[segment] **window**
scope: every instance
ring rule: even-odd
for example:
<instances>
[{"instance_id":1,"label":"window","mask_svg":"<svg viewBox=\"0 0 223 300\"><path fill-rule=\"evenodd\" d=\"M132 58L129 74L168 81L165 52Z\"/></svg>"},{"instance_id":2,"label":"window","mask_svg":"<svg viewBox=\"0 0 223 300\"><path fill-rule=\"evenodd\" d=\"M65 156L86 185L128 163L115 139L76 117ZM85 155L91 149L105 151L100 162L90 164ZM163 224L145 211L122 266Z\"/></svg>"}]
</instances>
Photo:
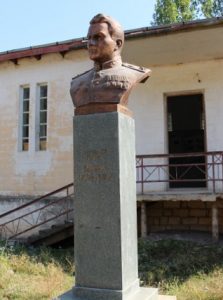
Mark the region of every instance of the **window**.
<instances>
[{"instance_id":1,"label":"window","mask_svg":"<svg viewBox=\"0 0 223 300\"><path fill-rule=\"evenodd\" d=\"M22 145L21 150L24 151L28 151L29 149L29 126L30 102L30 88L28 87L22 87L21 93L22 95L22 100L21 119L21 135Z\"/></svg>"},{"instance_id":2,"label":"window","mask_svg":"<svg viewBox=\"0 0 223 300\"><path fill-rule=\"evenodd\" d=\"M38 134L39 132L38 139L38 147L37 145L38 150L46 150L47 146L47 96L48 90L47 85L39 85L39 94L38 92L39 97L38 106L39 110L38 123Z\"/></svg>"},{"instance_id":3,"label":"window","mask_svg":"<svg viewBox=\"0 0 223 300\"><path fill-rule=\"evenodd\" d=\"M48 88L47 84L38 84L37 87L35 118L35 133L30 126L32 121L30 100L31 89L29 85L24 85L20 87L20 105L19 128L19 151L28 151L32 148L31 146L35 140L35 148L38 152L38 150L47 150L47 119L48 97Z\"/></svg>"}]
</instances>

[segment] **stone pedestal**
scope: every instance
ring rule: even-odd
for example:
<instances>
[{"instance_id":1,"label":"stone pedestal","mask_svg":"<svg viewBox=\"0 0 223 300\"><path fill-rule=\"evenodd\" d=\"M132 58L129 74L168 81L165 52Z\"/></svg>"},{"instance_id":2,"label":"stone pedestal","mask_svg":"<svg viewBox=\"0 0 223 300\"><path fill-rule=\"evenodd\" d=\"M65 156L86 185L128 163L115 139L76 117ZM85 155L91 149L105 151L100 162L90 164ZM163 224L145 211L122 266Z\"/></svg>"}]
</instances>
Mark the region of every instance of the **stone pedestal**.
<instances>
[{"instance_id":1,"label":"stone pedestal","mask_svg":"<svg viewBox=\"0 0 223 300\"><path fill-rule=\"evenodd\" d=\"M57 299L92 300L154 300L158 299L157 289L148 289L139 287L138 273L137 246L136 203L135 153L135 135L134 120L130 117L119 112L104 113L74 116L74 172L75 198L74 206L75 214L74 218L75 226L75 288Z\"/></svg>"}]
</instances>

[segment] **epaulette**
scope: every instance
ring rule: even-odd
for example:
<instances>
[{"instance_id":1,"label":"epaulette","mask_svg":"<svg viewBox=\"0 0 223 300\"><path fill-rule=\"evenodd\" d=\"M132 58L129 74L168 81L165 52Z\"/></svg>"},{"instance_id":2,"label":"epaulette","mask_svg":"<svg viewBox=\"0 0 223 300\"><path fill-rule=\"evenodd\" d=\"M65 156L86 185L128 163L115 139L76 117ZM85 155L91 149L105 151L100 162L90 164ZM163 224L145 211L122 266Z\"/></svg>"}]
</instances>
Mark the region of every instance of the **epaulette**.
<instances>
[{"instance_id":1,"label":"epaulette","mask_svg":"<svg viewBox=\"0 0 223 300\"><path fill-rule=\"evenodd\" d=\"M146 69L142 67L126 63L122 63L122 66L135 70L140 72L145 73L145 71Z\"/></svg>"},{"instance_id":2,"label":"epaulette","mask_svg":"<svg viewBox=\"0 0 223 300\"><path fill-rule=\"evenodd\" d=\"M93 69L89 69L91 70L88 70L80 74L79 74L72 78L72 80L77 78L91 71Z\"/></svg>"}]
</instances>

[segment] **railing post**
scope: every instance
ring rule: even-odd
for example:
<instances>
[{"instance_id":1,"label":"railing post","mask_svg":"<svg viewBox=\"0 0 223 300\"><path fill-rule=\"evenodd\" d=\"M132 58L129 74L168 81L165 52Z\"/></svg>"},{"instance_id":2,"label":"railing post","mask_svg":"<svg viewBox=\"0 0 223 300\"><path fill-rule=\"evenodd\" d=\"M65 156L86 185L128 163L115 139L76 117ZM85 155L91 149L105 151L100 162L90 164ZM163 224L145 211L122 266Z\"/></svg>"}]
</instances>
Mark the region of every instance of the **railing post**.
<instances>
[{"instance_id":1,"label":"railing post","mask_svg":"<svg viewBox=\"0 0 223 300\"><path fill-rule=\"evenodd\" d=\"M221 177L222 183L222 188L221 192L223 192L223 152L221 155L221 161L222 165L221 163L222 173L222 179Z\"/></svg>"},{"instance_id":2,"label":"railing post","mask_svg":"<svg viewBox=\"0 0 223 300\"><path fill-rule=\"evenodd\" d=\"M214 153L212 153L212 175L213 189L213 193L215 193L216 192L215 187L215 170L214 157Z\"/></svg>"},{"instance_id":3,"label":"railing post","mask_svg":"<svg viewBox=\"0 0 223 300\"><path fill-rule=\"evenodd\" d=\"M65 199L66 203L65 206L66 204L66 212L67 210L66 216L66 220L68 223L69 219L68 206L68 199ZM68 198L68 193L67 196Z\"/></svg>"},{"instance_id":4,"label":"railing post","mask_svg":"<svg viewBox=\"0 0 223 300\"><path fill-rule=\"evenodd\" d=\"M141 204L140 209L141 207L141 219L140 217L141 221L141 237L143 238L147 237L147 219L146 206L146 202L142 201Z\"/></svg>"},{"instance_id":5,"label":"railing post","mask_svg":"<svg viewBox=\"0 0 223 300\"><path fill-rule=\"evenodd\" d=\"M66 199L68 198L64 199L65 203L64 204L66 208L67 213L66 214L66 220L68 223L69 219L68 207L69 203L68 205L68 199ZM67 198L69 196L69 187L67 187L66 192L67 196L66 194Z\"/></svg>"},{"instance_id":6,"label":"railing post","mask_svg":"<svg viewBox=\"0 0 223 300\"><path fill-rule=\"evenodd\" d=\"M212 205L212 238L214 242L217 242L219 238L219 228L218 215L218 211L217 202L215 201Z\"/></svg>"},{"instance_id":7,"label":"railing post","mask_svg":"<svg viewBox=\"0 0 223 300\"><path fill-rule=\"evenodd\" d=\"M143 178L144 180L143 172L143 168L144 164L143 157L141 159L141 193L144 194L144 187Z\"/></svg>"}]
</instances>

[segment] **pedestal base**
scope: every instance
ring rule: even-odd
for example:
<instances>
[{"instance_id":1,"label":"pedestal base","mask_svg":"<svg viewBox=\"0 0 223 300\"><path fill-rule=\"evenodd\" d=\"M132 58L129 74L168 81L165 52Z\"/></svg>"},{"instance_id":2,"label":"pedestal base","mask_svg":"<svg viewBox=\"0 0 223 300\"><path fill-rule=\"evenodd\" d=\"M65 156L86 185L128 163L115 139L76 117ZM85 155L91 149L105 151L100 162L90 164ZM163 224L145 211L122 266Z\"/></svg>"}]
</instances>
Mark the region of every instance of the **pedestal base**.
<instances>
[{"instance_id":1,"label":"pedestal base","mask_svg":"<svg viewBox=\"0 0 223 300\"><path fill-rule=\"evenodd\" d=\"M57 300L158 300L158 289L139 288L138 269L137 245L136 200L135 155L135 133L134 120L130 117L119 112L108 112L96 114L78 115L74 118L74 184L75 194L74 201L75 243L75 281L76 285L72 290L57 298Z\"/></svg>"},{"instance_id":2,"label":"pedestal base","mask_svg":"<svg viewBox=\"0 0 223 300\"><path fill-rule=\"evenodd\" d=\"M114 294L114 297L111 299L118 300L116 299L123 300L158 300L158 289L154 288L139 288L139 289L136 293L129 295L124 295L120 293L120 295ZM82 298L76 297L73 292L73 290L70 290L64 294L54 299L55 300L103 300L108 299L104 297L103 293L97 295L97 297L95 293L92 297ZM115 291L110 290L111 294Z\"/></svg>"}]
</instances>

